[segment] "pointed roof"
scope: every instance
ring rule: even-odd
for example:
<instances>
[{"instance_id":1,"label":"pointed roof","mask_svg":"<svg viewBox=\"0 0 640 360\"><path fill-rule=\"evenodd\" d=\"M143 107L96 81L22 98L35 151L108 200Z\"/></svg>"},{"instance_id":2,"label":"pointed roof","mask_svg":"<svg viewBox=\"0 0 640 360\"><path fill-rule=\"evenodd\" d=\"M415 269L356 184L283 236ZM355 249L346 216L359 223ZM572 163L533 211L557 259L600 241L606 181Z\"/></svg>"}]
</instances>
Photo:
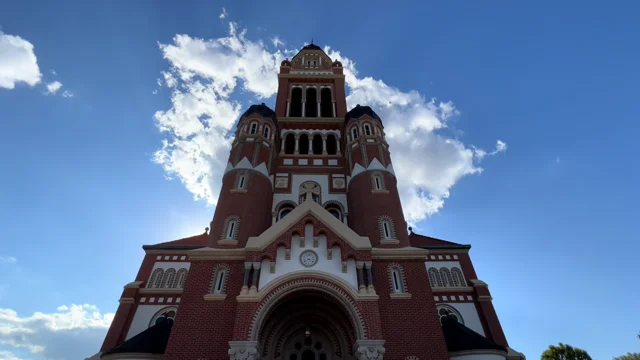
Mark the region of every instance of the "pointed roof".
<instances>
[{"instance_id":1,"label":"pointed roof","mask_svg":"<svg viewBox=\"0 0 640 360\"><path fill-rule=\"evenodd\" d=\"M380 118L371 107L367 106L362 106L358 103L354 108L347 112L345 116L345 123L347 123L350 119L355 118L359 118L364 115L367 115L375 119L381 120Z\"/></svg>"},{"instance_id":2,"label":"pointed roof","mask_svg":"<svg viewBox=\"0 0 640 360\"><path fill-rule=\"evenodd\" d=\"M446 344L449 352L453 352L469 350L497 350L507 352L506 348L492 341L470 329L456 320L453 316L446 316L443 322L442 326Z\"/></svg>"},{"instance_id":3,"label":"pointed roof","mask_svg":"<svg viewBox=\"0 0 640 360\"><path fill-rule=\"evenodd\" d=\"M470 249L472 245L466 245L439 239L423 235L417 234L411 231L409 238L411 246L427 249Z\"/></svg>"},{"instance_id":4,"label":"pointed roof","mask_svg":"<svg viewBox=\"0 0 640 360\"><path fill-rule=\"evenodd\" d=\"M262 250L280 235L289 229L309 213L320 221L326 226L342 238L355 249L363 250L366 249L371 249L371 244L369 238L361 236L331 214L321 206L312 200L310 193L307 193L306 200L300 205L295 208L286 216L256 237L250 237L246 245L246 250Z\"/></svg>"},{"instance_id":5,"label":"pointed roof","mask_svg":"<svg viewBox=\"0 0 640 360\"><path fill-rule=\"evenodd\" d=\"M164 321L160 321L144 331L127 340L114 348L104 352L101 356L101 359L111 354L139 353L150 354L164 354L172 328L173 320L169 319L165 319Z\"/></svg>"},{"instance_id":6,"label":"pointed roof","mask_svg":"<svg viewBox=\"0 0 640 360\"><path fill-rule=\"evenodd\" d=\"M241 119L254 113L256 113L264 118L271 118L275 125L278 125L276 116L275 112L264 103L256 104L252 105L242 114Z\"/></svg>"},{"instance_id":7,"label":"pointed roof","mask_svg":"<svg viewBox=\"0 0 640 360\"><path fill-rule=\"evenodd\" d=\"M184 238L152 245L143 245L144 250L189 250L207 246L209 238L209 236L206 232L202 234Z\"/></svg>"}]
</instances>

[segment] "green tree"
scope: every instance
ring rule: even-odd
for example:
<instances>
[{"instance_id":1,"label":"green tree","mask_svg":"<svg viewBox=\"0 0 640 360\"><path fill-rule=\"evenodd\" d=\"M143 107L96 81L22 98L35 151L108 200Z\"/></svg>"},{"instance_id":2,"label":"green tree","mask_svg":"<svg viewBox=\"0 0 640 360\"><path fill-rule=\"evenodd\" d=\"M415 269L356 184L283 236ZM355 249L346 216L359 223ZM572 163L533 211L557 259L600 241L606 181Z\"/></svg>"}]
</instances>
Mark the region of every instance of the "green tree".
<instances>
[{"instance_id":1,"label":"green tree","mask_svg":"<svg viewBox=\"0 0 640 360\"><path fill-rule=\"evenodd\" d=\"M627 353L627 354L617 357L616 357L612 360L640 360L640 353Z\"/></svg>"},{"instance_id":2,"label":"green tree","mask_svg":"<svg viewBox=\"0 0 640 360\"><path fill-rule=\"evenodd\" d=\"M559 343L557 346L553 345L550 345L549 348L544 351L541 356L541 360L592 360L586 351L566 344Z\"/></svg>"}]
</instances>

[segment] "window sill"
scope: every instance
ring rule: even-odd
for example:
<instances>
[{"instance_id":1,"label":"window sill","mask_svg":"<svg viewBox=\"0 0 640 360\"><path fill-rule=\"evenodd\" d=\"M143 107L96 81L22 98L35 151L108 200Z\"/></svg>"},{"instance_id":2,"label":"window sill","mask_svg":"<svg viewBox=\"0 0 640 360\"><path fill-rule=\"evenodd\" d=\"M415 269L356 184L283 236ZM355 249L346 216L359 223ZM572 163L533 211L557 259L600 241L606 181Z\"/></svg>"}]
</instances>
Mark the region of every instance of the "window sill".
<instances>
[{"instance_id":1,"label":"window sill","mask_svg":"<svg viewBox=\"0 0 640 360\"><path fill-rule=\"evenodd\" d=\"M203 296L203 299L206 301L214 301L225 300L227 296L227 294L207 294Z\"/></svg>"},{"instance_id":2,"label":"window sill","mask_svg":"<svg viewBox=\"0 0 640 360\"><path fill-rule=\"evenodd\" d=\"M389 194L389 190L373 190L372 189L371 194L385 194L383 195Z\"/></svg>"},{"instance_id":3,"label":"window sill","mask_svg":"<svg viewBox=\"0 0 640 360\"><path fill-rule=\"evenodd\" d=\"M154 294L158 293L167 294L180 294L184 291L183 290L182 288L141 288L138 293L145 294Z\"/></svg>"},{"instance_id":4,"label":"window sill","mask_svg":"<svg viewBox=\"0 0 640 360\"><path fill-rule=\"evenodd\" d=\"M247 189L231 189L230 192L233 193L247 193Z\"/></svg>"},{"instance_id":5,"label":"window sill","mask_svg":"<svg viewBox=\"0 0 640 360\"><path fill-rule=\"evenodd\" d=\"M223 240L218 240L217 243L219 245L237 245L238 241L233 239L221 239Z\"/></svg>"},{"instance_id":6,"label":"window sill","mask_svg":"<svg viewBox=\"0 0 640 360\"><path fill-rule=\"evenodd\" d=\"M380 244L383 245L397 245L401 242L397 239L382 239L381 241L380 239Z\"/></svg>"},{"instance_id":7,"label":"window sill","mask_svg":"<svg viewBox=\"0 0 640 360\"><path fill-rule=\"evenodd\" d=\"M409 293L390 293L390 295L389 295L391 299L410 299L412 295Z\"/></svg>"}]
</instances>

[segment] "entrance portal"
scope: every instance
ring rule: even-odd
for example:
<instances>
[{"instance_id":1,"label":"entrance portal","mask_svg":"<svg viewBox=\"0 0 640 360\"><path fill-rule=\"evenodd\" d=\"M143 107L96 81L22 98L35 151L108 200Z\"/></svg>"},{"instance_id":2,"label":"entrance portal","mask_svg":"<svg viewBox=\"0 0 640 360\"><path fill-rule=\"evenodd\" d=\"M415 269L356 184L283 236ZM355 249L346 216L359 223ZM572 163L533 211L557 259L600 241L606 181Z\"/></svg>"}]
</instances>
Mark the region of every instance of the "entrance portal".
<instances>
[{"instance_id":1,"label":"entrance portal","mask_svg":"<svg viewBox=\"0 0 640 360\"><path fill-rule=\"evenodd\" d=\"M353 360L353 345L357 339L350 317L343 307L329 295L323 292L315 290L299 290L286 296L279 301L267 315L259 337L260 347L263 353L263 359L284 360Z\"/></svg>"}]
</instances>

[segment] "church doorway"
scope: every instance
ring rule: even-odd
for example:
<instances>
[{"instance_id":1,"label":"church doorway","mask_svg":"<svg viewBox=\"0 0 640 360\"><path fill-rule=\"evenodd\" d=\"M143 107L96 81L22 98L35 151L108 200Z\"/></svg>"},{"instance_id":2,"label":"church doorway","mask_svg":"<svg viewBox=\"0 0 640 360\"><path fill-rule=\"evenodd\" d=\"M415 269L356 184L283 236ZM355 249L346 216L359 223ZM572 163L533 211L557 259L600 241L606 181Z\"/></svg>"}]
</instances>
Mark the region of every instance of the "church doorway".
<instances>
[{"instance_id":1,"label":"church doorway","mask_svg":"<svg viewBox=\"0 0 640 360\"><path fill-rule=\"evenodd\" d=\"M265 318L264 323L261 329L259 339L263 359L282 360L353 360L353 345L357 339L356 331L353 326L352 319L343 306L330 295L318 290L299 290L285 296L273 306Z\"/></svg>"}]
</instances>

